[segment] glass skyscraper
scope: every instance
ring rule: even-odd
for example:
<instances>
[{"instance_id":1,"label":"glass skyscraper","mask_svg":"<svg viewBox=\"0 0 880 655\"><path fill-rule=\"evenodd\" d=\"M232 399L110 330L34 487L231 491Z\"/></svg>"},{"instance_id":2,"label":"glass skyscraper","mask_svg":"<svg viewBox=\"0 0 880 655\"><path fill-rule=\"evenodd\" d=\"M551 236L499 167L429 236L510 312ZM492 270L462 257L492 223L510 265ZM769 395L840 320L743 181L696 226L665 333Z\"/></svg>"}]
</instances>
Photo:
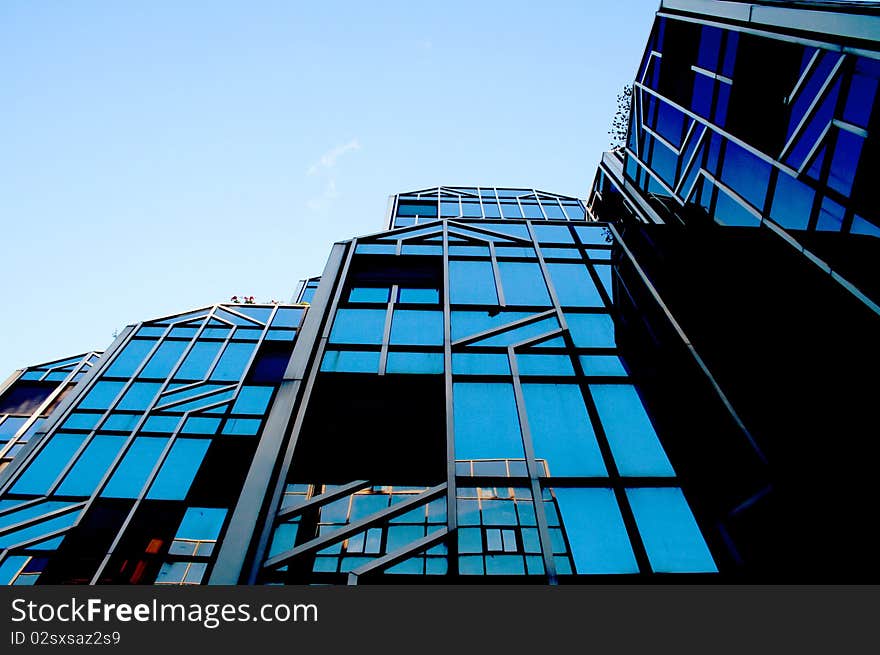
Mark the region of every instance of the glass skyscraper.
<instances>
[{"instance_id":1,"label":"glass skyscraper","mask_svg":"<svg viewBox=\"0 0 880 655\"><path fill-rule=\"evenodd\" d=\"M873 8L835 4L663 1L634 84L626 144L603 156L588 200L533 189L492 187L433 187L391 196L383 232L334 243L322 276L302 281L291 304L224 303L129 326L100 357L95 353L19 371L0 393L0 582L7 584L320 584L521 582L555 584L621 581L852 581L878 578L869 536L876 456L872 377L878 369L877 249L880 221L870 190L875 171L880 17Z\"/></svg>"}]
</instances>

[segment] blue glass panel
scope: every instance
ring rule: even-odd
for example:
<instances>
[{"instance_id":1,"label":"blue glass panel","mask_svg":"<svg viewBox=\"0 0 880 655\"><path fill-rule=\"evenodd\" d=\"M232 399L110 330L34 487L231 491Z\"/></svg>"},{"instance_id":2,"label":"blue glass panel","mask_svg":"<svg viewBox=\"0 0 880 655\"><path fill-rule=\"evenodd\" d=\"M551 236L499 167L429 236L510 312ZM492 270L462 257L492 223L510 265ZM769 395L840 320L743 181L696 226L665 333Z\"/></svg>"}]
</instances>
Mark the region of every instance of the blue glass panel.
<instances>
[{"instance_id":1,"label":"blue glass panel","mask_svg":"<svg viewBox=\"0 0 880 655\"><path fill-rule=\"evenodd\" d=\"M13 580L22 568L29 560L29 556L7 556L0 565L0 584L5 585L11 585Z\"/></svg>"},{"instance_id":2,"label":"blue glass panel","mask_svg":"<svg viewBox=\"0 0 880 655\"><path fill-rule=\"evenodd\" d=\"M498 300L496 293L494 277L491 263L487 261L449 261L450 302L465 304L497 304Z\"/></svg>"},{"instance_id":3,"label":"blue glass panel","mask_svg":"<svg viewBox=\"0 0 880 655\"><path fill-rule=\"evenodd\" d=\"M378 370L380 352L343 351L327 351L322 362L321 371L330 372L353 372L376 373Z\"/></svg>"},{"instance_id":4,"label":"blue glass panel","mask_svg":"<svg viewBox=\"0 0 880 655\"><path fill-rule=\"evenodd\" d=\"M837 141L828 176L828 186L838 191L847 197L850 193L859 161L864 140L859 136L839 128Z\"/></svg>"},{"instance_id":5,"label":"blue glass panel","mask_svg":"<svg viewBox=\"0 0 880 655\"><path fill-rule=\"evenodd\" d=\"M579 387L573 384L522 384L529 426L537 459L545 460L548 475L559 476L606 476L607 472L596 439Z\"/></svg>"},{"instance_id":6,"label":"blue glass panel","mask_svg":"<svg viewBox=\"0 0 880 655\"><path fill-rule=\"evenodd\" d=\"M169 336L179 338L190 339L195 336L198 330L194 327L175 327L170 331Z\"/></svg>"},{"instance_id":7,"label":"blue glass panel","mask_svg":"<svg viewBox=\"0 0 880 655\"><path fill-rule=\"evenodd\" d=\"M704 25L701 30L701 35L699 48L697 58L697 66L713 72L717 72L718 58L721 44L722 30L717 27Z\"/></svg>"},{"instance_id":8,"label":"blue glass panel","mask_svg":"<svg viewBox=\"0 0 880 655\"><path fill-rule=\"evenodd\" d=\"M678 161L678 156L659 141L648 137L652 141L653 145L649 162L651 168L669 187L673 187L675 183L676 169ZM662 195L669 195L669 191L661 185L651 178L648 191Z\"/></svg>"},{"instance_id":9,"label":"blue glass panel","mask_svg":"<svg viewBox=\"0 0 880 655\"><path fill-rule=\"evenodd\" d=\"M752 214L736 201L720 189L716 199L715 217L715 221L722 225L733 226L744 226L755 227L760 225L760 220Z\"/></svg>"},{"instance_id":10,"label":"blue glass panel","mask_svg":"<svg viewBox=\"0 0 880 655\"><path fill-rule=\"evenodd\" d=\"M192 348L176 373L174 378L181 379L188 379L199 380L203 379L211 364L214 360L222 345L220 342L213 342L197 341Z\"/></svg>"},{"instance_id":11,"label":"blue glass panel","mask_svg":"<svg viewBox=\"0 0 880 655\"><path fill-rule=\"evenodd\" d=\"M717 568L681 490L676 488L629 488L626 492L652 568L655 572L670 573L703 572L716 572Z\"/></svg>"},{"instance_id":12,"label":"blue glass panel","mask_svg":"<svg viewBox=\"0 0 880 655\"><path fill-rule=\"evenodd\" d=\"M611 242L611 235L609 230L603 227L583 226L576 226L575 230L581 243L588 245L609 245Z\"/></svg>"},{"instance_id":13,"label":"blue glass panel","mask_svg":"<svg viewBox=\"0 0 880 655\"><path fill-rule=\"evenodd\" d=\"M398 345L443 345L443 314L439 311L405 310L395 310L393 315L390 338L390 343Z\"/></svg>"},{"instance_id":14,"label":"blue glass panel","mask_svg":"<svg viewBox=\"0 0 880 655\"><path fill-rule=\"evenodd\" d=\"M497 202L488 200L484 198L483 201L483 213L486 218L497 218L501 217L500 210L498 206Z\"/></svg>"},{"instance_id":15,"label":"blue glass panel","mask_svg":"<svg viewBox=\"0 0 880 655\"><path fill-rule=\"evenodd\" d=\"M356 249L356 254L396 254L396 245L392 244L378 243L376 244L359 244ZM394 222L396 227L401 227L407 225L398 220ZM308 302L311 300L307 300L304 295L304 301Z\"/></svg>"},{"instance_id":16,"label":"blue glass panel","mask_svg":"<svg viewBox=\"0 0 880 655\"><path fill-rule=\"evenodd\" d=\"M517 354L517 362L520 375L556 375L567 376L574 375L574 371L570 357L566 355L536 354Z\"/></svg>"},{"instance_id":17,"label":"blue glass panel","mask_svg":"<svg viewBox=\"0 0 880 655\"><path fill-rule=\"evenodd\" d=\"M460 215L459 204L458 202L447 202L441 202L441 216L446 217L457 217Z\"/></svg>"},{"instance_id":18,"label":"blue glass panel","mask_svg":"<svg viewBox=\"0 0 880 655\"><path fill-rule=\"evenodd\" d=\"M106 430L110 430L129 431L133 429L141 417L139 414L123 414L115 413L108 417L102 427Z\"/></svg>"},{"instance_id":19,"label":"blue glass panel","mask_svg":"<svg viewBox=\"0 0 880 655\"><path fill-rule=\"evenodd\" d=\"M676 147L680 146L683 135L684 123L684 114L674 107L664 102L659 102L656 130L662 137Z\"/></svg>"},{"instance_id":20,"label":"blue glass panel","mask_svg":"<svg viewBox=\"0 0 880 655\"><path fill-rule=\"evenodd\" d=\"M638 567L613 490L605 488L555 488L553 492L558 503L563 527L568 538L577 573L584 574L611 574L638 573Z\"/></svg>"},{"instance_id":21,"label":"blue glass panel","mask_svg":"<svg viewBox=\"0 0 880 655\"><path fill-rule=\"evenodd\" d=\"M241 379L250 358L254 350L255 344L251 343L245 343L229 342L226 347L210 377L213 380L223 380L236 381Z\"/></svg>"},{"instance_id":22,"label":"blue glass panel","mask_svg":"<svg viewBox=\"0 0 880 655\"><path fill-rule=\"evenodd\" d=\"M861 127L867 127L872 109L878 85L878 77L880 77L880 66L877 61L860 56L856 61L855 71L851 79L849 92L843 114L845 120Z\"/></svg>"},{"instance_id":23,"label":"blue glass panel","mask_svg":"<svg viewBox=\"0 0 880 655\"><path fill-rule=\"evenodd\" d=\"M880 227L876 226L860 216L854 216L853 222L851 228L851 233L855 234L868 235L878 237L880 237Z\"/></svg>"},{"instance_id":24,"label":"blue glass panel","mask_svg":"<svg viewBox=\"0 0 880 655\"><path fill-rule=\"evenodd\" d=\"M537 241L541 243L574 243L572 235L568 226L558 225L554 225L534 224L533 227Z\"/></svg>"},{"instance_id":25,"label":"blue glass panel","mask_svg":"<svg viewBox=\"0 0 880 655\"><path fill-rule=\"evenodd\" d=\"M261 421L260 419L228 419L223 428L222 433L228 435L255 435L259 432Z\"/></svg>"},{"instance_id":26,"label":"blue glass panel","mask_svg":"<svg viewBox=\"0 0 880 655\"><path fill-rule=\"evenodd\" d=\"M542 198L540 201L546 215L549 220L560 219L565 219L565 215L557 201L554 199L548 199Z\"/></svg>"},{"instance_id":27,"label":"blue glass panel","mask_svg":"<svg viewBox=\"0 0 880 655\"><path fill-rule=\"evenodd\" d=\"M56 492L61 495L86 496L91 495L96 489L98 484L107 471L126 440L124 436L96 435L67 475Z\"/></svg>"},{"instance_id":28,"label":"blue glass panel","mask_svg":"<svg viewBox=\"0 0 880 655\"><path fill-rule=\"evenodd\" d=\"M504 218L513 219L522 219L522 214L518 205L513 203L502 203L501 208L502 214Z\"/></svg>"},{"instance_id":29,"label":"blue glass panel","mask_svg":"<svg viewBox=\"0 0 880 655\"><path fill-rule=\"evenodd\" d=\"M727 32L727 41L721 70L721 74L727 77L733 77L739 34L737 31L729 30Z\"/></svg>"},{"instance_id":30,"label":"blue glass panel","mask_svg":"<svg viewBox=\"0 0 880 655\"><path fill-rule=\"evenodd\" d=\"M435 353L396 352L389 352L386 367L386 373L438 374L443 372L443 353Z\"/></svg>"},{"instance_id":31,"label":"blue glass panel","mask_svg":"<svg viewBox=\"0 0 880 655\"><path fill-rule=\"evenodd\" d=\"M576 347L610 348L615 346L614 326L613 321L608 314L578 314L566 313L565 315L569 330Z\"/></svg>"},{"instance_id":32,"label":"blue glass panel","mask_svg":"<svg viewBox=\"0 0 880 655\"><path fill-rule=\"evenodd\" d=\"M543 219L544 217L543 213L538 203L534 202L529 203L523 202L522 205L523 211L526 219Z\"/></svg>"},{"instance_id":33,"label":"blue glass panel","mask_svg":"<svg viewBox=\"0 0 880 655\"><path fill-rule=\"evenodd\" d=\"M452 371L454 374L493 375L509 375L510 371L508 359L506 354L493 354L483 353L479 354L463 353L452 353Z\"/></svg>"},{"instance_id":34,"label":"blue glass panel","mask_svg":"<svg viewBox=\"0 0 880 655\"><path fill-rule=\"evenodd\" d=\"M442 255L442 246L415 244L407 244L405 241L400 252L405 255Z\"/></svg>"},{"instance_id":35,"label":"blue glass panel","mask_svg":"<svg viewBox=\"0 0 880 655\"><path fill-rule=\"evenodd\" d=\"M351 289L348 300L350 302L383 303L387 303L390 289L387 287L356 287Z\"/></svg>"},{"instance_id":36,"label":"blue glass panel","mask_svg":"<svg viewBox=\"0 0 880 655\"><path fill-rule=\"evenodd\" d=\"M304 311L303 309L295 308L279 308L276 312L275 316L272 322L272 327L297 327L301 322Z\"/></svg>"},{"instance_id":37,"label":"blue glass panel","mask_svg":"<svg viewBox=\"0 0 880 655\"><path fill-rule=\"evenodd\" d=\"M779 172L770 214L773 219L783 227L793 229L807 229L815 193L813 189L783 172Z\"/></svg>"},{"instance_id":38,"label":"blue glass panel","mask_svg":"<svg viewBox=\"0 0 880 655\"><path fill-rule=\"evenodd\" d=\"M50 486L68 463L75 452L83 442L85 437L81 435L56 434L51 439L27 467L19 479L11 489L13 493L40 495L47 493Z\"/></svg>"},{"instance_id":39,"label":"blue glass panel","mask_svg":"<svg viewBox=\"0 0 880 655\"><path fill-rule=\"evenodd\" d=\"M117 405L117 409L142 411L149 407L161 388L162 383L155 382L136 382L131 385Z\"/></svg>"},{"instance_id":40,"label":"blue glass panel","mask_svg":"<svg viewBox=\"0 0 880 655\"><path fill-rule=\"evenodd\" d=\"M101 493L102 497L129 498L136 498L140 493L168 440L164 438L138 437L134 441L110 480Z\"/></svg>"},{"instance_id":41,"label":"blue glass panel","mask_svg":"<svg viewBox=\"0 0 880 655\"><path fill-rule=\"evenodd\" d=\"M478 256L487 257L489 256L489 251L487 246L457 246L451 245L449 248L450 255Z\"/></svg>"},{"instance_id":42,"label":"blue glass panel","mask_svg":"<svg viewBox=\"0 0 880 655\"><path fill-rule=\"evenodd\" d=\"M175 535L175 539L208 540L214 540L219 536L227 511L223 508L188 508Z\"/></svg>"},{"instance_id":43,"label":"blue glass panel","mask_svg":"<svg viewBox=\"0 0 880 655\"><path fill-rule=\"evenodd\" d=\"M183 500L186 495L210 445L211 441L207 439L199 439L177 438L174 443L147 495L147 499L166 500Z\"/></svg>"},{"instance_id":44,"label":"blue glass panel","mask_svg":"<svg viewBox=\"0 0 880 655\"><path fill-rule=\"evenodd\" d=\"M232 414L263 414L266 410L274 389L273 387L257 386L243 386L240 390L237 399L232 408Z\"/></svg>"},{"instance_id":45,"label":"blue glass panel","mask_svg":"<svg viewBox=\"0 0 880 655\"><path fill-rule=\"evenodd\" d=\"M564 306L601 307L604 304L585 266L576 264L549 263L547 267L559 302Z\"/></svg>"},{"instance_id":46,"label":"blue glass panel","mask_svg":"<svg viewBox=\"0 0 880 655\"><path fill-rule=\"evenodd\" d=\"M107 409L124 386L124 382L98 381L85 397L79 404L79 409Z\"/></svg>"},{"instance_id":47,"label":"blue glass panel","mask_svg":"<svg viewBox=\"0 0 880 655\"><path fill-rule=\"evenodd\" d=\"M398 301L402 303L431 304L435 304L439 302L439 290L431 288L400 288Z\"/></svg>"},{"instance_id":48,"label":"blue glass panel","mask_svg":"<svg viewBox=\"0 0 880 655\"><path fill-rule=\"evenodd\" d=\"M821 206L817 223L816 230L821 231L840 231L841 229L845 210L843 206L827 197L823 199Z\"/></svg>"},{"instance_id":49,"label":"blue glass panel","mask_svg":"<svg viewBox=\"0 0 880 655\"><path fill-rule=\"evenodd\" d=\"M658 439L640 398L633 385L591 385L590 387L599 415L620 474L624 476L673 476L674 472Z\"/></svg>"},{"instance_id":50,"label":"blue glass panel","mask_svg":"<svg viewBox=\"0 0 880 655\"><path fill-rule=\"evenodd\" d=\"M189 434L215 434L220 424L221 419L216 418L189 416L182 428L181 432Z\"/></svg>"},{"instance_id":51,"label":"blue glass panel","mask_svg":"<svg viewBox=\"0 0 880 655\"><path fill-rule=\"evenodd\" d=\"M570 220L583 220L586 218L585 211L583 207L580 203L572 203L574 204L563 203L564 209L568 215Z\"/></svg>"},{"instance_id":52,"label":"blue glass panel","mask_svg":"<svg viewBox=\"0 0 880 655\"><path fill-rule=\"evenodd\" d=\"M499 269L506 303L512 305L550 305L551 301L538 264L526 262L499 262Z\"/></svg>"},{"instance_id":53,"label":"blue glass panel","mask_svg":"<svg viewBox=\"0 0 880 655\"><path fill-rule=\"evenodd\" d=\"M89 430L93 429L100 417L100 414L72 413L65 422L62 427L66 429L72 429Z\"/></svg>"},{"instance_id":54,"label":"blue glass panel","mask_svg":"<svg viewBox=\"0 0 880 655\"><path fill-rule=\"evenodd\" d=\"M770 176L770 165L731 141L728 141L722 169L722 180L730 187L753 206L760 210L763 206Z\"/></svg>"},{"instance_id":55,"label":"blue glass panel","mask_svg":"<svg viewBox=\"0 0 880 655\"><path fill-rule=\"evenodd\" d=\"M384 331L385 317L386 311L381 309L339 309L336 314L336 318L330 336L330 343L350 343L381 344Z\"/></svg>"},{"instance_id":56,"label":"blue glass panel","mask_svg":"<svg viewBox=\"0 0 880 655\"><path fill-rule=\"evenodd\" d=\"M519 423L512 384L499 383L453 383L453 410L455 437L455 459L515 458L520 459L524 457Z\"/></svg>"},{"instance_id":57,"label":"blue glass panel","mask_svg":"<svg viewBox=\"0 0 880 655\"><path fill-rule=\"evenodd\" d=\"M122 351L117 357L104 375L114 377L131 377L136 369L143 361L147 354L157 342L153 340L148 340L134 339L128 343Z\"/></svg>"},{"instance_id":58,"label":"blue glass panel","mask_svg":"<svg viewBox=\"0 0 880 655\"><path fill-rule=\"evenodd\" d=\"M298 330L292 329L271 329L267 332L266 341L292 341L296 336Z\"/></svg>"},{"instance_id":59,"label":"blue glass panel","mask_svg":"<svg viewBox=\"0 0 880 655\"><path fill-rule=\"evenodd\" d=\"M8 416L0 425L0 440L5 440L14 435L24 424L27 420L27 417L16 417Z\"/></svg>"},{"instance_id":60,"label":"blue glass panel","mask_svg":"<svg viewBox=\"0 0 880 655\"><path fill-rule=\"evenodd\" d=\"M176 428L180 420L179 416L150 416L141 428L140 432L149 432L172 433ZM174 411L178 411L177 407Z\"/></svg>"},{"instance_id":61,"label":"blue glass panel","mask_svg":"<svg viewBox=\"0 0 880 655\"><path fill-rule=\"evenodd\" d=\"M523 224L509 223L487 223L481 226L495 232L531 241L527 227ZM484 236L484 238L493 239L491 236Z\"/></svg>"},{"instance_id":62,"label":"blue glass panel","mask_svg":"<svg viewBox=\"0 0 880 655\"><path fill-rule=\"evenodd\" d=\"M613 355L589 356L580 356L580 360L585 375L592 376L626 376L627 372L619 358Z\"/></svg>"},{"instance_id":63,"label":"blue glass panel","mask_svg":"<svg viewBox=\"0 0 880 655\"><path fill-rule=\"evenodd\" d=\"M479 203L467 202L462 202L462 215L465 217L479 218L482 217L482 211Z\"/></svg>"},{"instance_id":64,"label":"blue glass panel","mask_svg":"<svg viewBox=\"0 0 880 655\"><path fill-rule=\"evenodd\" d=\"M560 259L581 260L581 254L579 250L575 248L551 247L543 247L542 249L544 257L549 260L555 258Z\"/></svg>"},{"instance_id":65,"label":"blue glass panel","mask_svg":"<svg viewBox=\"0 0 880 655\"><path fill-rule=\"evenodd\" d=\"M166 378L175 364L176 364L188 343L183 341L169 341L165 340L159 347L139 375L141 377Z\"/></svg>"}]
</instances>

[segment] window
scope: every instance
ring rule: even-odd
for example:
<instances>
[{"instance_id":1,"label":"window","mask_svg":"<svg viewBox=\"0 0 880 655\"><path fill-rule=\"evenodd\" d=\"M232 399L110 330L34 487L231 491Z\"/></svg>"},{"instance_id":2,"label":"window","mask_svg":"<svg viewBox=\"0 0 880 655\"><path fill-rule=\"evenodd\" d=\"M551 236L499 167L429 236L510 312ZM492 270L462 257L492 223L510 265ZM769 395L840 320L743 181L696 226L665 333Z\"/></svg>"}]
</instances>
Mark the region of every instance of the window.
<instances>
[{"instance_id":1,"label":"window","mask_svg":"<svg viewBox=\"0 0 880 655\"><path fill-rule=\"evenodd\" d=\"M398 345L443 345L443 317L442 312L436 311L406 310L395 310L391 328L390 343Z\"/></svg>"},{"instance_id":2,"label":"window","mask_svg":"<svg viewBox=\"0 0 880 655\"><path fill-rule=\"evenodd\" d=\"M330 336L330 343L347 343L382 344L386 311L378 309L341 309L336 312L336 316Z\"/></svg>"},{"instance_id":3,"label":"window","mask_svg":"<svg viewBox=\"0 0 880 655\"><path fill-rule=\"evenodd\" d=\"M449 261L450 287L450 302L462 304L481 304L494 305L498 303L495 286L495 282L491 263L487 261Z\"/></svg>"},{"instance_id":4,"label":"window","mask_svg":"<svg viewBox=\"0 0 880 655\"><path fill-rule=\"evenodd\" d=\"M215 368L211 375L211 380L222 380L237 381L241 379L243 375L248 362L254 350L255 343L248 343L232 342L228 343Z\"/></svg>"},{"instance_id":5,"label":"window","mask_svg":"<svg viewBox=\"0 0 880 655\"><path fill-rule=\"evenodd\" d=\"M177 438L173 445L154 481L147 495L147 499L166 500L181 500L185 498L211 442L206 439Z\"/></svg>"},{"instance_id":6,"label":"window","mask_svg":"<svg viewBox=\"0 0 880 655\"><path fill-rule=\"evenodd\" d=\"M621 476L673 476L674 472L659 441L639 396L632 385L591 385L590 388L615 461Z\"/></svg>"},{"instance_id":7,"label":"window","mask_svg":"<svg viewBox=\"0 0 880 655\"><path fill-rule=\"evenodd\" d=\"M51 485L68 463L84 440L84 435L55 434L25 470L11 490L14 493L41 495L47 493Z\"/></svg>"},{"instance_id":8,"label":"window","mask_svg":"<svg viewBox=\"0 0 880 655\"><path fill-rule=\"evenodd\" d=\"M118 498L136 498L140 493L168 440L166 438L138 437L134 441L110 480L101 494L105 497Z\"/></svg>"},{"instance_id":9,"label":"window","mask_svg":"<svg viewBox=\"0 0 880 655\"><path fill-rule=\"evenodd\" d=\"M561 476L571 475L580 476L606 476L607 473L579 387L573 384L522 384L528 420L536 458L545 461L545 468L548 475Z\"/></svg>"},{"instance_id":10,"label":"window","mask_svg":"<svg viewBox=\"0 0 880 655\"><path fill-rule=\"evenodd\" d=\"M581 574L605 574L638 573L638 568L614 493L610 488L557 488L545 492L545 508L555 500L558 505L559 530L567 539L574 565L574 571ZM556 517L556 511L547 511L548 516Z\"/></svg>"},{"instance_id":11,"label":"window","mask_svg":"<svg viewBox=\"0 0 880 655\"><path fill-rule=\"evenodd\" d=\"M537 263L521 262L499 262L499 269L506 303L512 305L552 305L541 271L540 267Z\"/></svg>"},{"instance_id":12,"label":"window","mask_svg":"<svg viewBox=\"0 0 880 655\"><path fill-rule=\"evenodd\" d=\"M676 488L633 488L625 490L652 567L655 572L672 573L699 572L716 572L717 568L681 490Z\"/></svg>"},{"instance_id":13,"label":"window","mask_svg":"<svg viewBox=\"0 0 880 655\"><path fill-rule=\"evenodd\" d=\"M125 441L125 437L119 436L97 435L92 440L65 478L56 493L63 495L88 496L94 492L98 484L109 468Z\"/></svg>"},{"instance_id":14,"label":"window","mask_svg":"<svg viewBox=\"0 0 880 655\"><path fill-rule=\"evenodd\" d=\"M602 307L604 304L585 266L578 264L567 264L549 263L547 267L560 304L564 306L597 307Z\"/></svg>"},{"instance_id":15,"label":"window","mask_svg":"<svg viewBox=\"0 0 880 655\"><path fill-rule=\"evenodd\" d=\"M512 384L500 383L454 383L453 388L453 406L456 460L506 458L520 459L524 457L519 423Z\"/></svg>"}]
</instances>

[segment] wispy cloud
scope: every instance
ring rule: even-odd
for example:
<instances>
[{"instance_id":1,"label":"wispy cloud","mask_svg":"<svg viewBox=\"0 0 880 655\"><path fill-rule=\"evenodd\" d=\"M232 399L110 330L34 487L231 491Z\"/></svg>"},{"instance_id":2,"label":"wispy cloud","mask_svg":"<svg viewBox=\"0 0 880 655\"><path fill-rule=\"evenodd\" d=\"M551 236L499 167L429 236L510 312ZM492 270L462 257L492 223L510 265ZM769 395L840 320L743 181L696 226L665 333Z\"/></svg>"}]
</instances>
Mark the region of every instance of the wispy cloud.
<instances>
[{"instance_id":1,"label":"wispy cloud","mask_svg":"<svg viewBox=\"0 0 880 655\"><path fill-rule=\"evenodd\" d=\"M346 143L338 146L324 153L317 162L311 165L308 170L308 175L314 175L322 169L329 169L333 168L340 157L350 152L359 150L361 146L358 139L354 139Z\"/></svg>"},{"instance_id":2,"label":"wispy cloud","mask_svg":"<svg viewBox=\"0 0 880 655\"><path fill-rule=\"evenodd\" d=\"M327 179L327 181L321 194L308 200L306 204L309 209L313 211L319 211L325 209L333 199L337 197L336 183L334 178Z\"/></svg>"}]
</instances>

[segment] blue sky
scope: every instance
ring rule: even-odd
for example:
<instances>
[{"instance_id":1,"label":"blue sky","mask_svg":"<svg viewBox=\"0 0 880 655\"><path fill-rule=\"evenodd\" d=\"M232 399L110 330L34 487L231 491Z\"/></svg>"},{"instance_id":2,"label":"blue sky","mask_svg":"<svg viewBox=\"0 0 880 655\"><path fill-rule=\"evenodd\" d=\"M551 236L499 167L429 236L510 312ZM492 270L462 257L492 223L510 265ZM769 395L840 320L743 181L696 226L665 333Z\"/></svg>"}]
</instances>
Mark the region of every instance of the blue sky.
<instances>
[{"instance_id":1,"label":"blue sky","mask_svg":"<svg viewBox=\"0 0 880 655\"><path fill-rule=\"evenodd\" d=\"M616 109L616 93L633 77L659 2L638 0L614 2L192 2L78 2L6 0L0 4L0 277L6 284L0 343L0 380L17 368L110 345L115 331L130 323L226 300L233 294L253 295L258 300L289 300L298 280L321 272L332 242L382 229L388 194L440 184L526 186L585 197Z\"/></svg>"}]
</instances>

